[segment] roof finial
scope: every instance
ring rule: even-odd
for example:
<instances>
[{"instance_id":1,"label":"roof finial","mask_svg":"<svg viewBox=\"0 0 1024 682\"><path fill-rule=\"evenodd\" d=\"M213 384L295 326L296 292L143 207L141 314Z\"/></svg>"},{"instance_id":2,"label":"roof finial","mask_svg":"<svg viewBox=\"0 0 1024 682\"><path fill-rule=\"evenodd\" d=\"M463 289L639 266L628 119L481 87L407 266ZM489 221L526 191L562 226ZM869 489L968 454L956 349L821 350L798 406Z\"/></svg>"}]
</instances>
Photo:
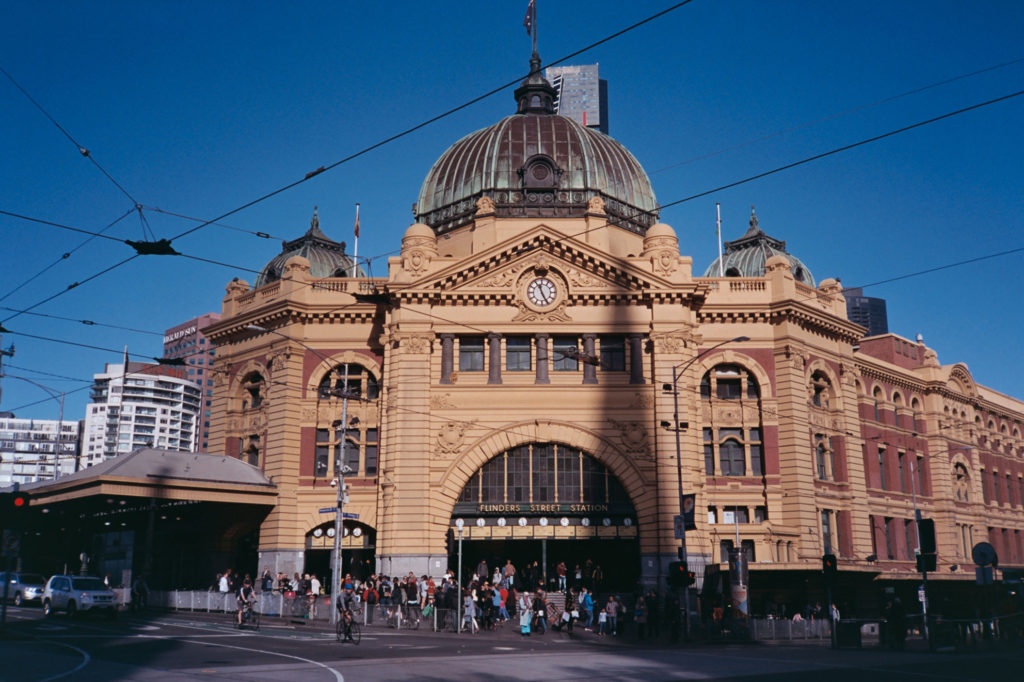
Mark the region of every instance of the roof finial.
<instances>
[{"instance_id":1,"label":"roof finial","mask_svg":"<svg viewBox=\"0 0 1024 682\"><path fill-rule=\"evenodd\" d=\"M313 230L319 230L318 207L314 205L314 212L313 216L311 220L311 224L310 229Z\"/></svg>"},{"instance_id":2,"label":"roof finial","mask_svg":"<svg viewBox=\"0 0 1024 682\"><path fill-rule=\"evenodd\" d=\"M751 215L749 223L751 228L756 230L759 229L758 224L758 218L757 218L754 205L751 205Z\"/></svg>"}]
</instances>

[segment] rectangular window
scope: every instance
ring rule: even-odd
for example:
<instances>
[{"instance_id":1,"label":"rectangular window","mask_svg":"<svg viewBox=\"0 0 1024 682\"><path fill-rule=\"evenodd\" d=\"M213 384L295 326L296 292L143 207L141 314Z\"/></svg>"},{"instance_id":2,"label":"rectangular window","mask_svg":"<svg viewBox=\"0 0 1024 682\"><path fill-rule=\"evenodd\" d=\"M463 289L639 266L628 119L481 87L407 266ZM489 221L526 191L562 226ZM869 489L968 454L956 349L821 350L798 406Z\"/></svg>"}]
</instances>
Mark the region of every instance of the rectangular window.
<instances>
[{"instance_id":1,"label":"rectangular window","mask_svg":"<svg viewBox=\"0 0 1024 682\"><path fill-rule=\"evenodd\" d=\"M884 524L885 540L886 554L887 558L891 560L896 558L893 534L892 533L892 526L894 519L889 517L884 517Z\"/></svg>"},{"instance_id":2,"label":"rectangular window","mask_svg":"<svg viewBox=\"0 0 1024 682\"><path fill-rule=\"evenodd\" d=\"M314 477L326 477L329 471L330 453L330 438L328 429L317 429L316 434L316 443L314 467Z\"/></svg>"},{"instance_id":3,"label":"rectangular window","mask_svg":"<svg viewBox=\"0 0 1024 682\"><path fill-rule=\"evenodd\" d=\"M509 371L530 371L532 367L531 362L531 339L528 337L510 337L506 339L506 369Z\"/></svg>"},{"instance_id":4,"label":"rectangular window","mask_svg":"<svg viewBox=\"0 0 1024 682\"><path fill-rule=\"evenodd\" d=\"M552 466L554 459L551 451L552 445L545 445L541 446L535 445L533 449L532 466L532 501L536 503L543 503L554 502L554 473Z\"/></svg>"},{"instance_id":5,"label":"rectangular window","mask_svg":"<svg viewBox=\"0 0 1024 682\"><path fill-rule=\"evenodd\" d=\"M603 370L608 371L625 371L626 367L626 348L625 337L621 336L601 336L599 340L600 344L600 365Z\"/></svg>"},{"instance_id":6,"label":"rectangular window","mask_svg":"<svg viewBox=\"0 0 1024 682\"><path fill-rule=\"evenodd\" d=\"M882 490L886 490L885 463L885 447L878 447L878 453L879 475L880 486Z\"/></svg>"},{"instance_id":7,"label":"rectangular window","mask_svg":"<svg viewBox=\"0 0 1024 682\"><path fill-rule=\"evenodd\" d=\"M987 486L985 482L985 473L983 469L981 472L981 480L983 496L983 502L988 505L990 498L990 494Z\"/></svg>"},{"instance_id":8,"label":"rectangular window","mask_svg":"<svg viewBox=\"0 0 1024 682\"><path fill-rule=\"evenodd\" d=\"M703 430L705 469L706 475L715 475L714 454L712 429L704 428Z\"/></svg>"},{"instance_id":9,"label":"rectangular window","mask_svg":"<svg viewBox=\"0 0 1024 682\"><path fill-rule=\"evenodd\" d=\"M1013 493L1011 483L1011 475L1007 473L1006 477L1007 501L1007 505L1013 506Z\"/></svg>"},{"instance_id":10,"label":"rectangular window","mask_svg":"<svg viewBox=\"0 0 1024 682\"><path fill-rule=\"evenodd\" d=\"M556 371L578 371L578 361L576 357L578 351L577 344L577 339L574 337L555 337L553 340L553 347L552 368Z\"/></svg>"},{"instance_id":11,"label":"rectangular window","mask_svg":"<svg viewBox=\"0 0 1024 682\"><path fill-rule=\"evenodd\" d=\"M1018 502L1020 506L1024 506L1024 478L1018 478Z\"/></svg>"},{"instance_id":12,"label":"rectangular window","mask_svg":"<svg viewBox=\"0 0 1024 682\"><path fill-rule=\"evenodd\" d=\"M557 481L558 503L580 503L580 459L579 452L562 446L557 446Z\"/></svg>"},{"instance_id":13,"label":"rectangular window","mask_svg":"<svg viewBox=\"0 0 1024 682\"><path fill-rule=\"evenodd\" d=\"M765 522L768 518L768 514L766 506L756 506L754 510L754 523L761 523Z\"/></svg>"},{"instance_id":14,"label":"rectangular window","mask_svg":"<svg viewBox=\"0 0 1024 682\"><path fill-rule=\"evenodd\" d=\"M836 437L830 436L828 440L828 451L829 467L831 474L833 480L837 480L836 467L836 462L835 462L837 447Z\"/></svg>"},{"instance_id":15,"label":"rectangular window","mask_svg":"<svg viewBox=\"0 0 1024 682\"><path fill-rule=\"evenodd\" d=\"M831 510L822 510L820 514L821 518L822 538L823 546L825 554L831 554L833 549L831 518Z\"/></svg>"},{"instance_id":16,"label":"rectangular window","mask_svg":"<svg viewBox=\"0 0 1024 682\"><path fill-rule=\"evenodd\" d=\"M744 506L725 506L723 509L723 523L728 524L745 524L749 523L749 515L748 508Z\"/></svg>"},{"instance_id":17,"label":"rectangular window","mask_svg":"<svg viewBox=\"0 0 1024 682\"><path fill-rule=\"evenodd\" d=\"M904 469L906 456L904 452L898 452L898 472L900 484L900 491L904 493L906 492L905 485L905 473Z\"/></svg>"},{"instance_id":18,"label":"rectangular window","mask_svg":"<svg viewBox=\"0 0 1024 682\"><path fill-rule=\"evenodd\" d=\"M923 495L922 478L923 457L919 456L915 456L916 463L915 470L913 475L914 481L913 483L916 487L915 493L919 495Z\"/></svg>"},{"instance_id":19,"label":"rectangular window","mask_svg":"<svg viewBox=\"0 0 1024 682\"><path fill-rule=\"evenodd\" d=\"M484 341L483 337L459 337L459 371L468 372L480 372L484 371Z\"/></svg>"},{"instance_id":20,"label":"rectangular window","mask_svg":"<svg viewBox=\"0 0 1024 682\"><path fill-rule=\"evenodd\" d=\"M998 472L992 472L992 481L993 495L996 506L997 505L1001 504L1001 499L999 487L999 481Z\"/></svg>"},{"instance_id":21,"label":"rectangular window","mask_svg":"<svg viewBox=\"0 0 1024 682\"><path fill-rule=\"evenodd\" d=\"M378 459L378 429L367 429L365 435L366 442L365 449L365 475L375 475L377 471Z\"/></svg>"},{"instance_id":22,"label":"rectangular window","mask_svg":"<svg viewBox=\"0 0 1024 682\"><path fill-rule=\"evenodd\" d=\"M729 556L734 547L733 540L720 540L720 561L723 563L729 563Z\"/></svg>"},{"instance_id":23,"label":"rectangular window","mask_svg":"<svg viewBox=\"0 0 1024 682\"><path fill-rule=\"evenodd\" d=\"M336 437L341 440L344 434L343 463L349 470L346 472L357 476L360 469L360 458L359 431L355 429L349 429L346 434L340 430L336 432Z\"/></svg>"},{"instance_id":24,"label":"rectangular window","mask_svg":"<svg viewBox=\"0 0 1024 682\"><path fill-rule=\"evenodd\" d=\"M827 461L827 454L826 449L822 440L823 436L817 436L818 441L815 448L816 456L816 467L818 480L828 480Z\"/></svg>"},{"instance_id":25,"label":"rectangular window","mask_svg":"<svg viewBox=\"0 0 1024 682\"><path fill-rule=\"evenodd\" d=\"M520 446L508 452L506 462L509 489L508 490L508 502L524 503L529 502L530 471L529 452L528 447Z\"/></svg>"},{"instance_id":26,"label":"rectangular window","mask_svg":"<svg viewBox=\"0 0 1024 682\"><path fill-rule=\"evenodd\" d=\"M754 540L741 540L741 552L746 558L748 564L752 564L756 562Z\"/></svg>"},{"instance_id":27,"label":"rectangular window","mask_svg":"<svg viewBox=\"0 0 1024 682\"><path fill-rule=\"evenodd\" d=\"M708 524L712 525L716 524L717 520L717 507L711 506L708 509Z\"/></svg>"}]
</instances>

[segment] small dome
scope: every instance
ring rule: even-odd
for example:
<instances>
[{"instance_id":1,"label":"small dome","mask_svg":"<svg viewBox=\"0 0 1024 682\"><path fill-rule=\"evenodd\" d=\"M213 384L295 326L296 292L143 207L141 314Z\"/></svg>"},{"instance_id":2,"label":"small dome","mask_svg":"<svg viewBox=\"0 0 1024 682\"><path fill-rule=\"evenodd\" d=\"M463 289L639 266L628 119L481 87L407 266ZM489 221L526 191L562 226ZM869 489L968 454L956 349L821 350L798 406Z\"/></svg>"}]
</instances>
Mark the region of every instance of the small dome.
<instances>
[{"instance_id":1,"label":"small dome","mask_svg":"<svg viewBox=\"0 0 1024 682\"><path fill-rule=\"evenodd\" d=\"M553 114L554 90L540 74L540 59L535 53L531 59L531 74L516 91L517 113L459 140L442 154L425 178L414 211L416 219L441 234L472 222L481 196L493 200L497 217L583 217L593 196L603 198L609 223L642 234L657 220L658 206L649 178L635 157L621 144L599 132L581 125L570 118Z\"/></svg>"},{"instance_id":2,"label":"small dome","mask_svg":"<svg viewBox=\"0 0 1024 682\"><path fill-rule=\"evenodd\" d=\"M675 230L669 225L662 223L656 223L647 230L646 236L651 238L656 237L665 237L676 238L677 236Z\"/></svg>"},{"instance_id":3,"label":"small dome","mask_svg":"<svg viewBox=\"0 0 1024 682\"><path fill-rule=\"evenodd\" d=\"M739 240L723 243L724 253L721 259L723 267L719 268L719 259L715 259L705 272L703 277L719 277L720 270L726 277L764 277L766 261L773 256L781 256L788 260L795 279L811 287L815 286L813 275L801 260L787 252L785 242L771 237L759 228L757 216L752 207L749 229Z\"/></svg>"},{"instance_id":4,"label":"small dome","mask_svg":"<svg viewBox=\"0 0 1024 682\"><path fill-rule=\"evenodd\" d=\"M353 275L353 259L345 253L346 243L332 241L320 230L318 216L315 208L309 230L301 237L292 241L283 242L282 252L265 265L256 279L255 288L259 288L282 278L287 261L296 255L309 261L311 278L346 277ZM362 268L357 268L356 276L366 276Z\"/></svg>"},{"instance_id":5,"label":"small dome","mask_svg":"<svg viewBox=\"0 0 1024 682\"><path fill-rule=\"evenodd\" d=\"M405 233L403 239L414 238L428 238L433 239L436 235L430 227L421 223L415 223L408 228Z\"/></svg>"}]
</instances>

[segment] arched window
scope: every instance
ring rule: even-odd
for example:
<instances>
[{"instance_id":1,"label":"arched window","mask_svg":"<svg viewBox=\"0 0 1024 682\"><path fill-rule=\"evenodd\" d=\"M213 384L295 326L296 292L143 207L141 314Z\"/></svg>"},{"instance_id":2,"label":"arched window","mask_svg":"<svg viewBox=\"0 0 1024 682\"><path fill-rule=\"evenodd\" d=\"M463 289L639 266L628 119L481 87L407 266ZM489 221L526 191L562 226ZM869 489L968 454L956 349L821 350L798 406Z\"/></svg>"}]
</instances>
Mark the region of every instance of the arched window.
<instances>
[{"instance_id":1,"label":"arched window","mask_svg":"<svg viewBox=\"0 0 1024 682\"><path fill-rule=\"evenodd\" d=\"M969 502L969 494L970 482L968 474L965 467L961 464L957 464L954 468L953 473L953 485L957 501Z\"/></svg>"},{"instance_id":2,"label":"arched window","mask_svg":"<svg viewBox=\"0 0 1024 682\"><path fill-rule=\"evenodd\" d=\"M719 445L719 458L722 475L729 476L744 476L746 472L745 467L745 459L743 446L739 441L729 438Z\"/></svg>"},{"instance_id":3,"label":"arched window","mask_svg":"<svg viewBox=\"0 0 1024 682\"><path fill-rule=\"evenodd\" d=\"M361 365L351 364L339 364L324 376L318 387L318 394L321 399L334 398L341 398L347 395L352 398L371 400L379 398L379 384L377 379L371 372Z\"/></svg>"},{"instance_id":4,"label":"arched window","mask_svg":"<svg viewBox=\"0 0 1024 682\"><path fill-rule=\"evenodd\" d=\"M745 397L749 399L756 399L760 397L759 385L751 372L740 366L736 365L723 364L718 365L707 372L702 379L700 386L701 397L707 399L713 396L720 400L733 400Z\"/></svg>"},{"instance_id":5,"label":"arched window","mask_svg":"<svg viewBox=\"0 0 1024 682\"><path fill-rule=\"evenodd\" d=\"M832 399L832 388L831 383L825 373L820 371L816 371L811 375L810 396L812 405L819 407L830 408Z\"/></svg>"},{"instance_id":6,"label":"arched window","mask_svg":"<svg viewBox=\"0 0 1024 682\"><path fill-rule=\"evenodd\" d=\"M241 385L244 395L242 402L242 409L258 408L262 405L264 398L265 384L263 376L259 372L253 371L246 375L242 380Z\"/></svg>"}]
</instances>

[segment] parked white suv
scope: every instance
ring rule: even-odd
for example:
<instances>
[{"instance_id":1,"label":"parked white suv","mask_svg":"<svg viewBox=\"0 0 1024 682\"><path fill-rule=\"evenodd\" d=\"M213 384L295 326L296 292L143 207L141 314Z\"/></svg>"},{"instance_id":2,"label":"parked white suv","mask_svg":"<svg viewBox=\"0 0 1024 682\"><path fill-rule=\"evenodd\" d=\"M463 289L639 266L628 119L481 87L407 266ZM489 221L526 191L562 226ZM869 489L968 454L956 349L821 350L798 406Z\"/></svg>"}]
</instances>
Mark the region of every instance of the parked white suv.
<instances>
[{"instance_id":1,"label":"parked white suv","mask_svg":"<svg viewBox=\"0 0 1024 682\"><path fill-rule=\"evenodd\" d=\"M55 575L48 580L43 593L43 608L45 616L51 616L55 611L62 610L72 617L79 612L102 610L111 618L115 617L117 612L116 595L101 579L94 577L63 575Z\"/></svg>"}]
</instances>

